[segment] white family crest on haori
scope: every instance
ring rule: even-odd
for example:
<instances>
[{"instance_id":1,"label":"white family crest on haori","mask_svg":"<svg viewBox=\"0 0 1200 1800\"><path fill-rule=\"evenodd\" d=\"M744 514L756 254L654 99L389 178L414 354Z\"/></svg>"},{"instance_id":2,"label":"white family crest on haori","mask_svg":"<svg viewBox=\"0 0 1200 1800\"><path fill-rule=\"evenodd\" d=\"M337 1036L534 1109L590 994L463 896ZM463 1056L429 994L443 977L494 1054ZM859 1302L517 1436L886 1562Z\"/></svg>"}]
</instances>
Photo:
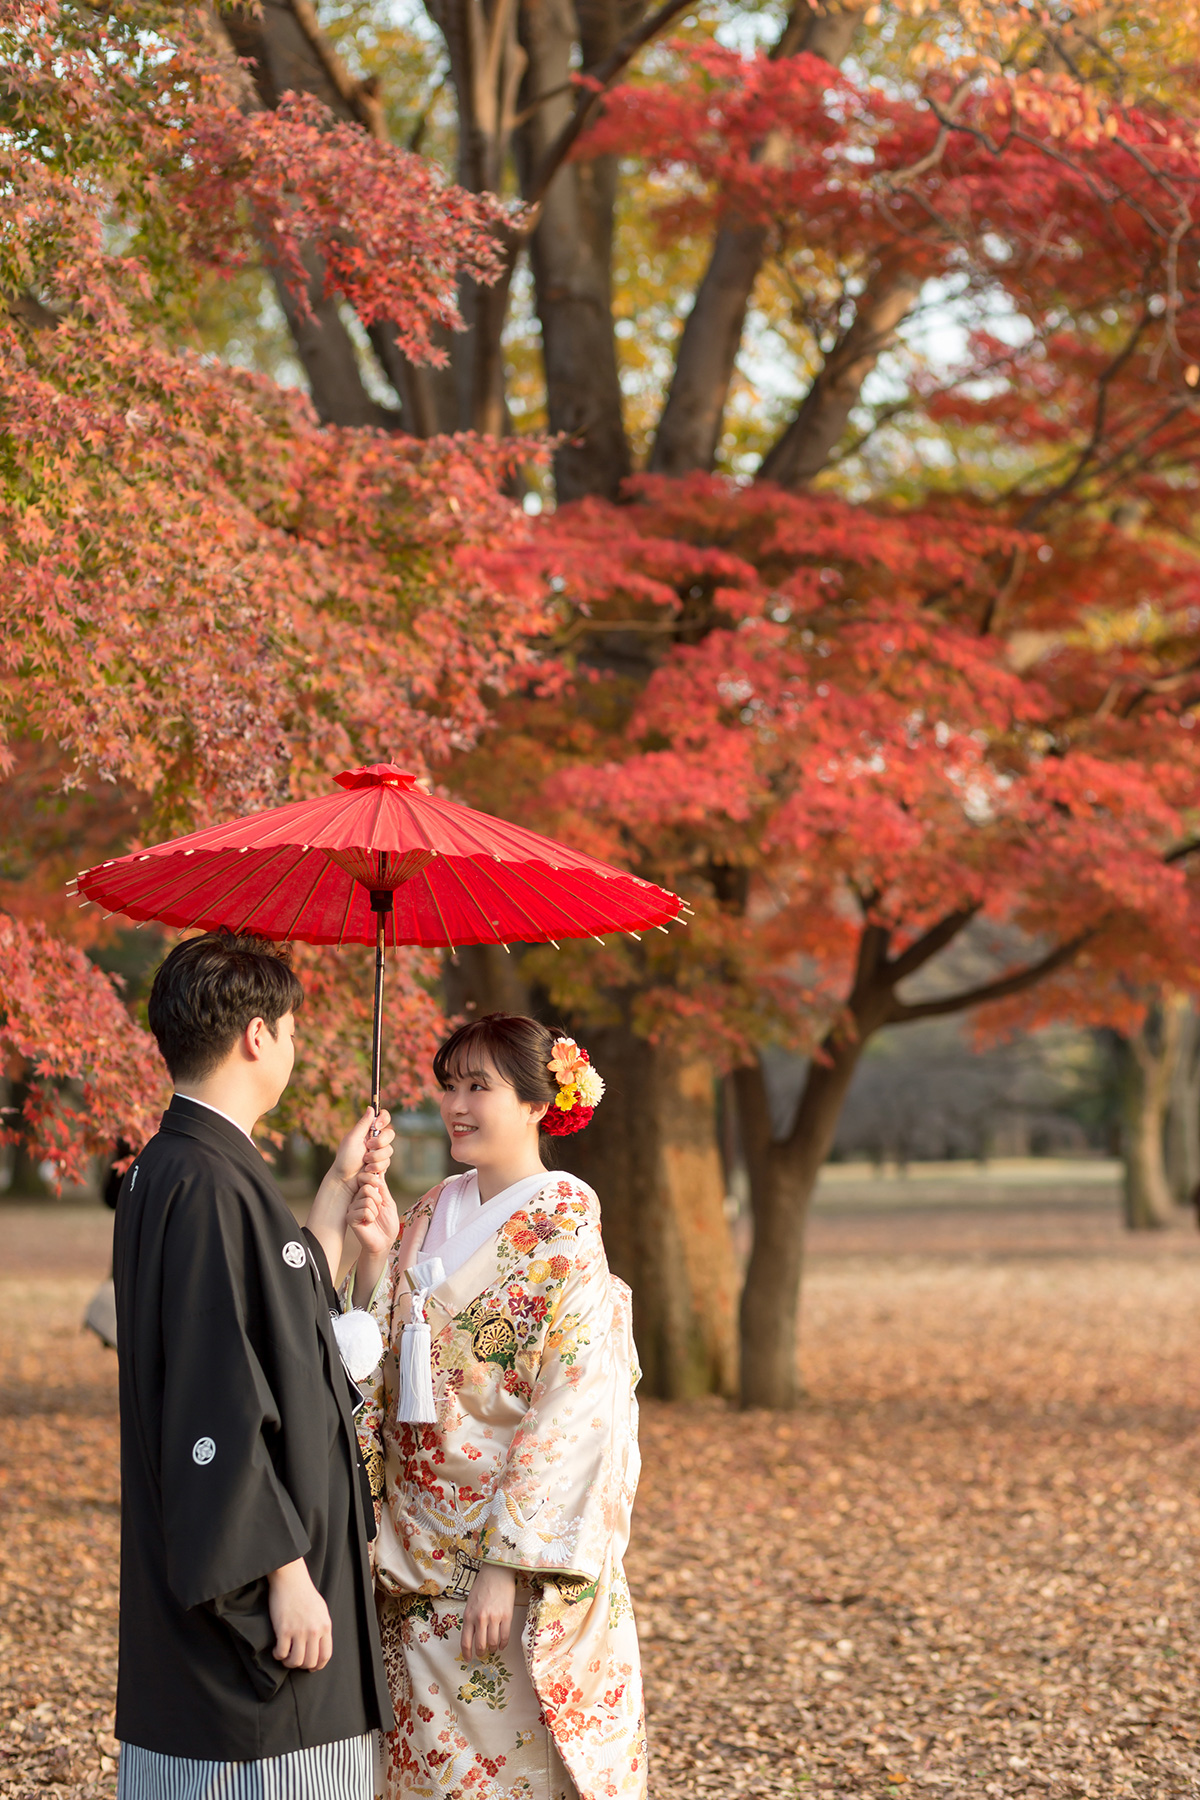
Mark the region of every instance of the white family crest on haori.
<instances>
[{"instance_id":1,"label":"white family crest on haori","mask_svg":"<svg viewBox=\"0 0 1200 1800\"><path fill-rule=\"evenodd\" d=\"M284 1245L281 1253L284 1261L291 1269L300 1269L307 1264L308 1254L305 1246L300 1240L291 1240Z\"/></svg>"}]
</instances>

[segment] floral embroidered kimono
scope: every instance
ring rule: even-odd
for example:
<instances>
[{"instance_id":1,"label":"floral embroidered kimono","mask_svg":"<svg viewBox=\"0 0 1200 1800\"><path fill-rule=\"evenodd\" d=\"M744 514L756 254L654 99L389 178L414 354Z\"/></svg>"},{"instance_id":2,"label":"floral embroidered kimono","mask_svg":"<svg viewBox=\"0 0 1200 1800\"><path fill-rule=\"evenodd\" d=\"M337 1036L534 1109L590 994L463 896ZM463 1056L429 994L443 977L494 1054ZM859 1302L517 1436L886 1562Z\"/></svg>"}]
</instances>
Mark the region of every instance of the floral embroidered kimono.
<instances>
[{"instance_id":1,"label":"floral embroidered kimono","mask_svg":"<svg viewBox=\"0 0 1200 1800\"><path fill-rule=\"evenodd\" d=\"M638 1644L622 1562L638 1473L636 1381L629 1289L607 1269L596 1195L573 1176L550 1172L521 1189L516 1210L457 1268L446 1244L448 1276L422 1250L444 1183L411 1208L371 1306L387 1347L360 1417L368 1452L383 1460L384 1495L374 1556L385 1655L398 1723L385 1740L385 1800L644 1800L646 1757ZM482 1559L518 1571L517 1601L508 1648L464 1664L458 1651L464 1603ZM400 1336L412 1315L412 1290L432 1280L423 1308L430 1327L435 1424L408 1424L396 1418Z\"/></svg>"}]
</instances>

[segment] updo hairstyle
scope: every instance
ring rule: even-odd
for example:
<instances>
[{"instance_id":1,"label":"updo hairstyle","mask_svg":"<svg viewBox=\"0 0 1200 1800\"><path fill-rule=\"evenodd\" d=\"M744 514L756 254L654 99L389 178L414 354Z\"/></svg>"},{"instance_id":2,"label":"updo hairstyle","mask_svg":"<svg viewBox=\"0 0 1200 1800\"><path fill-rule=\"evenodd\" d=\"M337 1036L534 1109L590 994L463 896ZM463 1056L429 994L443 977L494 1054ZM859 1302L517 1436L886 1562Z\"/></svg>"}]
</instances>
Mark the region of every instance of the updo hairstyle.
<instances>
[{"instance_id":1,"label":"updo hairstyle","mask_svg":"<svg viewBox=\"0 0 1200 1800\"><path fill-rule=\"evenodd\" d=\"M443 1086L452 1078L469 1072L476 1058L488 1057L499 1074L510 1083L522 1103L552 1106L560 1089L549 1066L560 1031L553 1031L531 1017L497 1012L485 1014L462 1025L449 1036L436 1052L432 1066L435 1079ZM539 1128L539 1149L545 1162L548 1136Z\"/></svg>"}]
</instances>

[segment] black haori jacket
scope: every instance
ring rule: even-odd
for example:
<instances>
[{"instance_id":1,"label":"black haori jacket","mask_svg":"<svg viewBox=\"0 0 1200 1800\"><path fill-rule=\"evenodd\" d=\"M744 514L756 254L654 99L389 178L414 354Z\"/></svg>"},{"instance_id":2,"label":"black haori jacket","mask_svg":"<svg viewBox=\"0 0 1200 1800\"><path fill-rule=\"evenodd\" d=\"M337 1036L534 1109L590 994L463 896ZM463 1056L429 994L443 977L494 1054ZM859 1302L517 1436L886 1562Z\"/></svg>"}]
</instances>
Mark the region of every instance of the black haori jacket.
<instances>
[{"instance_id":1,"label":"black haori jacket","mask_svg":"<svg viewBox=\"0 0 1200 1800\"><path fill-rule=\"evenodd\" d=\"M360 1735L393 1720L380 1653L367 1546L373 1518L361 1466L349 1391L330 1324L330 1275L319 1243L297 1227L258 1151L236 1125L178 1095L123 1182L116 1212L114 1248L121 1422L122 1514L120 1645L116 1730L121 1740L169 1755L226 1761L256 1760ZM273 1658L266 1574L303 1555L332 1616L332 1659L320 1672L289 1671Z\"/></svg>"}]
</instances>

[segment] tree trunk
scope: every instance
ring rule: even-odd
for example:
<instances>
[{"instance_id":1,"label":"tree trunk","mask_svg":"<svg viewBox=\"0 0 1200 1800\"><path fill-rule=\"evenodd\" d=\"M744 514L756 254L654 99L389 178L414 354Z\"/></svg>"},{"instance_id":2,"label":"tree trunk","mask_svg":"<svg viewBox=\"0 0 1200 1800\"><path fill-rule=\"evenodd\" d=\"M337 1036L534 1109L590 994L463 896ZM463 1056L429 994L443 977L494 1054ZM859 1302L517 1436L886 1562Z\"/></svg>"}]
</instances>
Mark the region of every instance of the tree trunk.
<instances>
[{"instance_id":1,"label":"tree trunk","mask_svg":"<svg viewBox=\"0 0 1200 1800\"><path fill-rule=\"evenodd\" d=\"M587 1045L608 1086L603 1104L585 1133L555 1141L556 1160L594 1186L602 1202L606 1250L614 1273L630 1284L634 1298L634 1326L645 1391L663 1399L682 1399L716 1392L732 1395L736 1390L735 1261L724 1209L724 1187L716 1128L715 1085L711 1068L700 1060L686 1060L649 1044L622 1025L588 1032Z\"/></svg>"},{"instance_id":2,"label":"tree trunk","mask_svg":"<svg viewBox=\"0 0 1200 1800\"><path fill-rule=\"evenodd\" d=\"M536 1002L523 972L520 954L493 944L463 946L443 962L443 973L447 1012L451 1015L480 1016L493 1011L536 1016Z\"/></svg>"},{"instance_id":3,"label":"tree trunk","mask_svg":"<svg viewBox=\"0 0 1200 1800\"><path fill-rule=\"evenodd\" d=\"M919 971L959 936L976 912L972 905L945 914L895 957L890 959L891 928L865 918L860 936L853 981L843 1014L810 1062L791 1127L782 1141L773 1138L764 1078L759 1063L734 1071L743 1149L749 1176L754 1238L740 1309L741 1402L744 1407L791 1408L798 1398L796 1336L807 1214L821 1169L832 1147L838 1121L858 1063L870 1038L886 1024L922 1017L923 1005L899 1001L896 987ZM1065 954L1061 949L995 983L922 1004L940 1011L959 1010L1028 986Z\"/></svg>"},{"instance_id":4,"label":"tree trunk","mask_svg":"<svg viewBox=\"0 0 1200 1800\"><path fill-rule=\"evenodd\" d=\"M451 358L442 368L412 362L397 345L395 327L390 321L380 320L368 328L368 335L379 363L401 401L400 429L414 437L427 438L459 430L458 399L453 362L456 335L439 327L431 334Z\"/></svg>"},{"instance_id":5,"label":"tree trunk","mask_svg":"<svg viewBox=\"0 0 1200 1800\"><path fill-rule=\"evenodd\" d=\"M749 1172L754 1238L740 1306L741 1406L788 1410L798 1401L797 1332L805 1233L809 1208L820 1172L832 1146L838 1119L866 1040L842 1038L823 1046L829 1061L812 1060L791 1131L783 1142L772 1138L766 1087L759 1063L734 1071L743 1146Z\"/></svg>"},{"instance_id":6,"label":"tree trunk","mask_svg":"<svg viewBox=\"0 0 1200 1800\"><path fill-rule=\"evenodd\" d=\"M729 389L753 289L765 257L769 239L768 228L733 217L719 228L710 260L681 335L674 374L650 459L651 470L671 475L711 469L715 462ZM800 0L775 51L776 55L805 50L837 66L848 53L863 10L859 0L831 0L819 11ZM759 154L766 163L786 155L786 139L775 132L768 137Z\"/></svg>"},{"instance_id":7,"label":"tree trunk","mask_svg":"<svg viewBox=\"0 0 1200 1800\"><path fill-rule=\"evenodd\" d=\"M615 168L611 157L592 162L566 162L550 183L529 249L542 334L549 430L567 439L555 452L556 493L560 502L595 494L614 499L631 466L624 426L612 320L611 273ZM574 108L577 96L570 82L577 34L585 68L595 65L613 47L628 22L617 4L581 4L577 14L568 0L528 0L521 6L519 30L528 62L519 104L532 112L517 134L518 160L524 191Z\"/></svg>"},{"instance_id":8,"label":"tree trunk","mask_svg":"<svg viewBox=\"0 0 1200 1800\"><path fill-rule=\"evenodd\" d=\"M915 304L923 285L920 276L902 268L879 271L858 301L853 322L827 356L797 414L762 463L757 477L794 489L804 486L826 467L860 396L863 383L895 336L896 329Z\"/></svg>"},{"instance_id":9,"label":"tree trunk","mask_svg":"<svg viewBox=\"0 0 1200 1800\"><path fill-rule=\"evenodd\" d=\"M23 1138L6 1146L7 1180L6 1194L8 1198L47 1198L53 1190L40 1174L42 1158L33 1158ZM23 1113L30 1091L28 1083L18 1075L13 1075L6 1081L0 1080L0 1099L4 1104L10 1125L20 1130Z\"/></svg>"},{"instance_id":10,"label":"tree trunk","mask_svg":"<svg viewBox=\"0 0 1200 1800\"><path fill-rule=\"evenodd\" d=\"M1180 1042L1172 1077L1167 1120L1166 1155L1169 1186L1177 1205L1189 1205L1200 1181L1200 1021L1193 1001L1185 998L1180 1027Z\"/></svg>"},{"instance_id":11,"label":"tree trunk","mask_svg":"<svg viewBox=\"0 0 1200 1800\"><path fill-rule=\"evenodd\" d=\"M1167 1179L1164 1152L1164 1127L1174 1065L1177 1058L1182 1025L1181 996L1171 996L1152 1009L1140 1030L1128 1039L1122 1147L1125 1168L1124 1201L1125 1222L1130 1230L1158 1229L1171 1223L1175 1215L1174 1202Z\"/></svg>"},{"instance_id":12,"label":"tree trunk","mask_svg":"<svg viewBox=\"0 0 1200 1800\"><path fill-rule=\"evenodd\" d=\"M394 413L371 397L364 383L355 347L341 318L335 297L325 295L324 265L314 251L306 248L301 255L308 280L309 312L305 312L279 270L271 269L276 292L307 378L312 402L322 423L349 426L395 427L399 422Z\"/></svg>"},{"instance_id":13,"label":"tree trunk","mask_svg":"<svg viewBox=\"0 0 1200 1800\"><path fill-rule=\"evenodd\" d=\"M363 116L348 97L354 84L337 83L331 73L332 51L322 54L313 36L285 0L265 0L259 12L223 11L218 17L236 56L250 60L250 81L244 84L245 104L273 111L284 92L293 91L313 94L338 117L363 124ZM397 427L401 420L370 396L364 382L355 347L334 299L324 296L324 269L315 253L304 255L311 312L305 313L277 270L271 270L275 287L308 382L314 406L322 422L348 426Z\"/></svg>"},{"instance_id":14,"label":"tree trunk","mask_svg":"<svg viewBox=\"0 0 1200 1800\"><path fill-rule=\"evenodd\" d=\"M426 0L427 10L445 40L458 112L457 181L470 192L501 194L511 144L518 95L527 60L516 33L517 0ZM508 430L502 336L517 245L509 243L507 270L493 287L482 286L467 278L460 283L459 305L467 329L455 339L453 365L457 390L458 427L496 438Z\"/></svg>"}]
</instances>

